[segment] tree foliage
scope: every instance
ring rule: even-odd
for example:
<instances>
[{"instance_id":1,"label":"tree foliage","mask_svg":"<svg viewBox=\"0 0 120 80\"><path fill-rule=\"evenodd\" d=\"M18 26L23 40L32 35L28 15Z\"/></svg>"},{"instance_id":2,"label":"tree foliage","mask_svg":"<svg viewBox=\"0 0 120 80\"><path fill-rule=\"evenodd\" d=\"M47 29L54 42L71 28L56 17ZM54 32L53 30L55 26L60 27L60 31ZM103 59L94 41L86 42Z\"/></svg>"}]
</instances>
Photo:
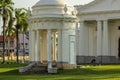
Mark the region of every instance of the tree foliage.
<instances>
[{"instance_id":1,"label":"tree foliage","mask_svg":"<svg viewBox=\"0 0 120 80\"><path fill-rule=\"evenodd\" d=\"M12 6L15 4L11 1L13 0L0 0L0 14L2 17L3 24L2 29L3 27L3 33L2 31L3 35L3 55L4 55L5 45L5 36L11 37L11 36L15 38L18 37L18 36L16 32L19 28L19 32L23 33L27 31L28 29L27 16L28 18L27 11L27 10L23 8L16 8L16 9ZM4 61L4 56L3 57L3 63Z\"/></svg>"}]
</instances>

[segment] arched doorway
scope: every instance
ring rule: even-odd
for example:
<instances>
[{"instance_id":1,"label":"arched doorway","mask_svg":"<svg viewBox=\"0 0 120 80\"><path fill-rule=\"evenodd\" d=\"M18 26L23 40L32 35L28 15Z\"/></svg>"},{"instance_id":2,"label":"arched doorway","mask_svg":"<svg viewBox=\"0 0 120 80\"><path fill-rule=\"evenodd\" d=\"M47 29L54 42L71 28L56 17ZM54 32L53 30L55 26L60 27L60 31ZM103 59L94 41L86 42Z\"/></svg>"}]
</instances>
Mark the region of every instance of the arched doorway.
<instances>
[{"instance_id":1,"label":"arched doorway","mask_svg":"<svg viewBox=\"0 0 120 80\"><path fill-rule=\"evenodd\" d=\"M118 46L118 57L120 60L120 39L119 37Z\"/></svg>"}]
</instances>

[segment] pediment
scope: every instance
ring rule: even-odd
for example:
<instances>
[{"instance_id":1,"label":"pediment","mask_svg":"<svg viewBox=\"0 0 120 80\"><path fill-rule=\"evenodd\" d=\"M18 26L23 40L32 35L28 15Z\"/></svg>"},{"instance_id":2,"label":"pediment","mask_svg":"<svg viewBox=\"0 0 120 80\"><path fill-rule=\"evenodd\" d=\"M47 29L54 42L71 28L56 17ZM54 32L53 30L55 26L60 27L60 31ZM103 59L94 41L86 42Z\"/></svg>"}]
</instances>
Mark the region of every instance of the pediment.
<instances>
[{"instance_id":1,"label":"pediment","mask_svg":"<svg viewBox=\"0 0 120 80\"><path fill-rule=\"evenodd\" d=\"M114 11L120 11L120 0L94 0L94 1L85 5L81 6L77 6L78 12L79 13L88 13L101 12Z\"/></svg>"}]
</instances>

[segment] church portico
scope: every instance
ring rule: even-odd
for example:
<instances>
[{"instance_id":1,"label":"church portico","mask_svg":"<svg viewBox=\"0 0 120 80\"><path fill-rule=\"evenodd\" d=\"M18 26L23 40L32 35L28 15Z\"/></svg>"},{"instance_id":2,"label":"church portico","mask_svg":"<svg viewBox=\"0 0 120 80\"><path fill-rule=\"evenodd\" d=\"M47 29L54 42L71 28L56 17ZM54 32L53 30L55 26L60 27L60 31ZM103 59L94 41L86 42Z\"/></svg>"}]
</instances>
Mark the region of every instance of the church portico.
<instances>
[{"instance_id":1,"label":"church portico","mask_svg":"<svg viewBox=\"0 0 120 80\"><path fill-rule=\"evenodd\" d=\"M79 42L80 40L79 44L80 42L79 53L77 55L77 64L84 63L92 63L90 62L94 59L96 59L96 63L103 64L115 63L119 63L119 61L117 57L119 56L117 55L119 50L116 50L120 47L117 46L118 44L119 37L120 35L118 27L120 19L119 21L119 19L98 19L94 20L92 19L90 20L84 20L80 21L80 26L79 30L80 28L79 35L80 33L79 37L80 36ZM118 25L116 25L117 23ZM116 31L113 31L114 30Z\"/></svg>"},{"instance_id":2,"label":"church portico","mask_svg":"<svg viewBox=\"0 0 120 80\"><path fill-rule=\"evenodd\" d=\"M120 23L120 10L119 6L120 2L119 0L113 1L115 0L95 0L90 3L85 5L78 5L74 7L76 7L78 12L77 17L78 17L80 22L79 33L76 35L79 36L79 44L76 45L79 46L79 50L77 47L77 64L86 63L92 63L92 60L95 59L96 63L101 64L118 63L120 63L119 56L119 45L120 27L119 29Z\"/></svg>"}]
</instances>

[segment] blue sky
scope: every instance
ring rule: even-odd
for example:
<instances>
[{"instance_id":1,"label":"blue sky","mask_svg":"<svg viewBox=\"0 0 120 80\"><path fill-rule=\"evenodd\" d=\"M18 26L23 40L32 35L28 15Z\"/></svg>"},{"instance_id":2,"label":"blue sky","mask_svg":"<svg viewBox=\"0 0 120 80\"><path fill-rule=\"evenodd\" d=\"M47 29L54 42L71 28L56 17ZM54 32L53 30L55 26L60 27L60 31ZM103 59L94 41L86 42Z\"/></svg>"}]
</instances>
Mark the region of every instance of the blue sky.
<instances>
[{"instance_id":1,"label":"blue sky","mask_svg":"<svg viewBox=\"0 0 120 80\"><path fill-rule=\"evenodd\" d=\"M15 4L15 8L16 6L18 8L23 7L27 8L32 6L37 2L40 0L13 0ZM67 0L65 1L72 5L76 5L89 3L90 2L94 0Z\"/></svg>"}]
</instances>

